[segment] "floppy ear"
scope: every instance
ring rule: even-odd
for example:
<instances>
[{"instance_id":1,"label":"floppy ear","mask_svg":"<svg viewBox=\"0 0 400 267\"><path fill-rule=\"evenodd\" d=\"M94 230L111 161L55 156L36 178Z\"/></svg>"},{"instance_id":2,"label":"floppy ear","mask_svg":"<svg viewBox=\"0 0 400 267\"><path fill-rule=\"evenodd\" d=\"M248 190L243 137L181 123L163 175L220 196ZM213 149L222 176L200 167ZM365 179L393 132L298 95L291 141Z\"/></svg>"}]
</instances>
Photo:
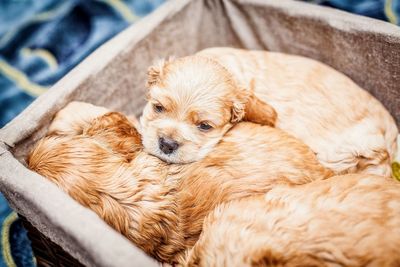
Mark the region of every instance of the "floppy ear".
<instances>
[{"instance_id":1,"label":"floppy ear","mask_svg":"<svg viewBox=\"0 0 400 267\"><path fill-rule=\"evenodd\" d=\"M240 90L240 95L237 96L235 101L233 101L231 121L232 123L236 123L240 121L248 121L263 125L274 126L277 118L277 114L274 108L258 98L254 93L248 90L242 89L244 90Z\"/></svg>"},{"instance_id":2,"label":"floppy ear","mask_svg":"<svg viewBox=\"0 0 400 267\"><path fill-rule=\"evenodd\" d=\"M168 63L174 59L174 57L169 57L169 58L156 61L153 66L150 66L147 71L147 81L146 85L148 88L158 83L160 83L163 78L163 76L165 72L165 68Z\"/></svg>"},{"instance_id":3,"label":"floppy ear","mask_svg":"<svg viewBox=\"0 0 400 267\"><path fill-rule=\"evenodd\" d=\"M141 148L142 144L141 137L137 129L134 128L127 117L121 113L115 112L110 112L98 118L93 121L91 126L84 130L84 134L102 142L107 145L116 153L122 155L129 163L136 155L138 150Z\"/></svg>"},{"instance_id":4,"label":"floppy ear","mask_svg":"<svg viewBox=\"0 0 400 267\"><path fill-rule=\"evenodd\" d=\"M103 188L99 188L96 186L92 187L88 184L83 183L78 186L73 186L68 191L64 184L55 183L69 194L74 199L82 205L91 209L108 224L114 228L117 231L126 236L129 232L129 227L130 223L129 216L126 209L122 207L118 200L111 195L103 192L101 192L105 190ZM110 191L112 192L112 188Z\"/></svg>"},{"instance_id":5,"label":"floppy ear","mask_svg":"<svg viewBox=\"0 0 400 267\"><path fill-rule=\"evenodd\" d=\"M235 101L232 103L231 114L231 123L237 123L243 120L243 119L245 115L245 104L243 101L237 100L239 101Z\"/></svg>"},{"instance_id":6,"label":"floppy ear","mask_svg":"<svg viewBox=\"0 0 400 267\"><path fill-rule=\"evenodd\" d=\"M274 108L260 99L252 93L251 93L245 105L245 108L243 120L252 122L263 125L267 125L273 127L274 127L277 119L277 114Z\"/></svg>"},{"instance_id":7,"label":"floppy ear","mask_svg":"<svg viewBox=\"0 0 400 267\"><path fill-rule=\"evenodd\" d=\"M126 208L123 208L121 204L111 195L104 193L95 192L96 203L91 202L88 206L96 213L108 224L113 227L117 231L125 235L129 234L130 217L128 213Z\"/></svg>"},{"instance_id":8,"label":"floppy ear","mask_svg":"<svg viewBox=\"0 0 400 267\"><path fill-rule=\"evenodd\" d=\"M157 62L154 65L149 67L147 71L147 82L146 86L149 87L156 84L160 82L161 78L165 63L165 60L161 60Z\"/></svg>"}]
</instances>

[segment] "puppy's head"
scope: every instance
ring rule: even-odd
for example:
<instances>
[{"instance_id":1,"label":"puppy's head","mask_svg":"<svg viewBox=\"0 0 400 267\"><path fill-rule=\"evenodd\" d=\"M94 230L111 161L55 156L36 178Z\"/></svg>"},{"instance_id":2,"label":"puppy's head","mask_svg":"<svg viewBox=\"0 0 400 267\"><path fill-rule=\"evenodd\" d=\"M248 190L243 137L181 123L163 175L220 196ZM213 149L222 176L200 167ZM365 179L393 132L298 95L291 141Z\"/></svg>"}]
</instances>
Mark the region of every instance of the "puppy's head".
<instances>
[{"instance_id":1,"label":"puppy's head","mask_svg":"<svg viewBox=\"0 0 400 267\"><path fill-rule=\"evenodd\" d=\"M250 90L244 90L239 86L230 72L217 62L200 56L192 56L169 61L163 61L148 70L148 101L141 118L143 144L147 152L152 154L167 162L174 163L187 163L199 160L206 155L234 123L238 122L244 118L246 105L250 98Z\"/></svg>"}]
</instances>

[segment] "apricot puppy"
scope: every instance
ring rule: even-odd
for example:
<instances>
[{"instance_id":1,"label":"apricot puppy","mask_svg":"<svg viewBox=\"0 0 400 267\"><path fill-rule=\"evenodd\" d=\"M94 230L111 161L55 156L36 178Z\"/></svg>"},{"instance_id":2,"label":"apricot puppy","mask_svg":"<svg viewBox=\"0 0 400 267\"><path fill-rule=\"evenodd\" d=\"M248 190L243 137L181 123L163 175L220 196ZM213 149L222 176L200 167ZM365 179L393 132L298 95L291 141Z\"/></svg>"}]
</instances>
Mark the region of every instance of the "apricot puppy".
<instances>
[{"instance_id":1,"label":"apricot puppy","mask_svg":"<svg viewBox=\"0 0 400 267\"><path fill-rule=\"evenodd\" d=\"M173 263L182 262L186 250L194 245L201 231L204 219L219 203L265 193L278 184L303 184L330 177L332 172L320 165L312 151L300 141L278 129L246 122L240 123L227 133L214 149L200 161L188 164L169 164L143 151L141 136L124 115L88 104L75 102L68 105L57 114L50 128L52 132L36 144L27 161L30 168L51 180L81 204L93 210L104 220L149 254L162 262Z\"/></svg>"},{"instance_id":2,"label":"apricot puppy","mask_svg":"<svg viewBox=\"0 0 400 267\"><path fill-rule=\"evenodd\" d=\"M94 211L109 224L146 252L160 261L175 264L210 266L276 265L281 266L336 266L340 265L361 266L369 265L390 266L398 265L400 243L399 232L399 184L384 178L364 175L351 175L327 179L332 173L319 165L313 153L302 143L278 129L249 123L240 123L225 135L220 143L202 160L187 165L168 164L155 157L143 152L140 135L124 115L82 103L72 103L58 113L52 125L50 135L38 142L28 159L29 167L51 180L80 203Z\"/></svg>"},{"instance_id":3,"label":"apricot puppy","mask_svg":"<svg viewBox=\"0 0 400 267\"><path fill-rule=\"evenodd\" d=\"M322 164L339 174L360 172L391 176L390 164L396 149L397 128L393 119L381 103L343 74L317 61L303 57L263 51L252 51L229 48L210 48L188 57L162 62L149 69L148 88L149 102L145 108L141 121L145 150L167 162L184 163L195 161L205 156L233 124L241 120L245 120L278 127L300 139L314 151Z\"/></svg>"},{"instance_id":4,"label":"apricot puppy","mask_svg":"<svg viewBox=\"0 0 400 267\"><path fill-rule=\"evenodd\" d=\"M363 174L348 174L341 176L336 176L329 179L298 186L277 185L263 197L244 198L219 205L204 221L203 230L198 241L188 254L186 266L195 266L297 266L400 266L400 183L392 179Z\"/></svg>"},{"instance_id":5,"label":"apricot puppy","mask_svg":"<svg viewBox=\"0 0 400 267\"><path fill-rule=\"evenodd\" d=\"M265 125L274 126L276 118L276 113L274 109L254 96L251 92L240 88L235 79L227 70L215 61L200 57L189 57L167 62L160 62L158 66L150 67L148 74L148 103L145 107L141 119L144 146L147 152L154 155L167 162L174 163L190 163L204 158L234 124L242 120L248 120Z\"/></svg>"}]
</instances>

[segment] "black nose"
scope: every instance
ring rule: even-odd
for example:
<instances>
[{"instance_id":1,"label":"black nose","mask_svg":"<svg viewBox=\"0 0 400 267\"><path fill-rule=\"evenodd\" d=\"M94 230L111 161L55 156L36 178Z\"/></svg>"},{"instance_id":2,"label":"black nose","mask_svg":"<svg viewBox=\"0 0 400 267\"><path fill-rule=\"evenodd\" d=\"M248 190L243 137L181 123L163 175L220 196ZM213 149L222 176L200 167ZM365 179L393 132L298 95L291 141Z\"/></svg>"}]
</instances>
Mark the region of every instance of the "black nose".
<instances>
[{"instance_id":1,"label":"black nose","mask_svg":"<svg viewBox=\"0 0 400 267\"><path fill-rule=\"evenodd\" d=\"M179 146L179 145L176 141L172 139L166 138L161 137L160 139L159 137L159 147L162 152L166 154L170 154L174 152Z\"/></svg>"}]
</instances>

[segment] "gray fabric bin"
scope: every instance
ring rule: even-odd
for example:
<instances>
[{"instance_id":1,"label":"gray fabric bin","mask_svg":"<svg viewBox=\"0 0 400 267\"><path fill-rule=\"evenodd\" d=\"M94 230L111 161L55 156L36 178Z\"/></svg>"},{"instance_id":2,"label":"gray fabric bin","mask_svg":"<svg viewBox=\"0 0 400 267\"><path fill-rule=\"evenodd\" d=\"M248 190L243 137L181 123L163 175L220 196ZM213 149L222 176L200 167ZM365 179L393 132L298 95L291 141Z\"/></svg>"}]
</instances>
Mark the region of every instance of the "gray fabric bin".
<instances>
[{"instance_id":1,"label":"gray fabric bin","mask_svg":"<svg viewBox=\"0 0 400 267\"><path fill-rule=\"evenodd\" d=\"M400 31L398 27L387 23L354 15L328 8L287 0L231 0L170 0L156 11L103 45L0 131L0 189L15 210L24 217L39 231L86 266L152 266L158 264L108 226L91 211L81 206L46 179L26 168L24 160L32 145L43 136L54 114L72 100L84 101L129 113L139 115L144 104L146 69L156 59L172 55L179 56L191 54L206 47L227 46L278 51L306 56L319 60L345 73L380 100L400 124Z\"/></svg>"}]
</instances>

